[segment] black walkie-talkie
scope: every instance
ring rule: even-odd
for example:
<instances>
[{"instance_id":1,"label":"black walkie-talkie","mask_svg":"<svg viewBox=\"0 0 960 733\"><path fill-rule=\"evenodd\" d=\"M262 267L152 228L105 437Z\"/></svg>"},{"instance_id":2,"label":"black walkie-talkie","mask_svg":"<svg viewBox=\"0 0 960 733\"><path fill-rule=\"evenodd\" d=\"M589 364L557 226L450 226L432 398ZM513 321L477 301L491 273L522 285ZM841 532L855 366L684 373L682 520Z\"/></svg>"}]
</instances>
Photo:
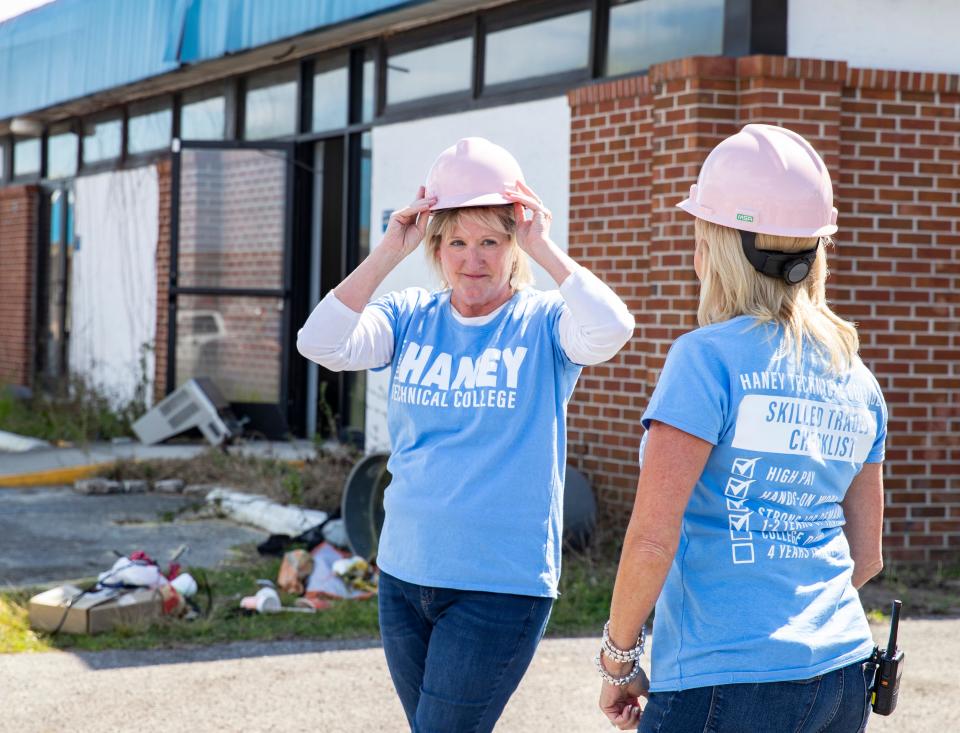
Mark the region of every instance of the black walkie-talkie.
<instances>
[{"instance_id":1,"label":"black walkie-talkie","mask_svg":"<svg viewBox=\"0 0 960 733\"><path fill-rule=\"evenodd\" d=\"M900 600L894 600L891 615L891 626L887 649L881 653L877 650L876 655L877 670L875 675L872 700L872 710L879 715L891 715L896 708L904 657L903 651L897 649L897 638L900 612L902 604Z\"/></svg>"}]
</instances>

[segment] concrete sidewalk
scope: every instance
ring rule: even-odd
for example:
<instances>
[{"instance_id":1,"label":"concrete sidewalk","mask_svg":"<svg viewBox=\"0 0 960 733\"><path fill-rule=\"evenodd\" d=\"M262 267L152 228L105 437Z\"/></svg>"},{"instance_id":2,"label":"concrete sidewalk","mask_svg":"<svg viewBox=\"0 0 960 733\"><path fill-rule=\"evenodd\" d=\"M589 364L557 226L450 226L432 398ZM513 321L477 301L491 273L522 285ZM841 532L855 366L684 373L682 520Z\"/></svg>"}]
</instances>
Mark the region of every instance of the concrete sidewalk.
<instances>
[{"instance_id":1,"label":"concrete sidewalk","mask_svg":"<svg viewBox=\"0 0 960 733\"><path fill-rule=\"evenodd\" d=\"M4 713L0 720L0 730L21 733L68 730L89 732L128 731L167 733L171 730L273 731L316 730L332 733L408 730L391 684L381 649L376 642L293 642L241 643L198 649L140 652L62 653L0 656L0 679L4 680ZM599 733L613 730L596 706L600 684L592 663L598 639L546 639L496 729L501 733ZM955 661L960 655L960 619L907 620L901 624L901 645L907 655L899 706L893 717L870 716L869 733L913 733L960 731L960 707L954 703L957 684ZM878 641L886 635L886 627L873 628Z\"/></svg>"},{"instance_id":2,"label":"concrete sidewalk","mask_svg":"<svg viewBox=\"0 0 960 733\"><path fill-rule=\"evenodd\" d=\"M70 484L77 480L94 475L105 467L120 459L141 460L187 459L207 451L210 446L206 443L145 446L135 441L110 443L92 443L83 447L46 447L20 452L0 452L0 488L13 488ZM261 441L242 443L228 447L229 454L254 455L288 461L301 461L316 457L316 447L310 440L291 441Z\"/></svg>"}]
</instances>

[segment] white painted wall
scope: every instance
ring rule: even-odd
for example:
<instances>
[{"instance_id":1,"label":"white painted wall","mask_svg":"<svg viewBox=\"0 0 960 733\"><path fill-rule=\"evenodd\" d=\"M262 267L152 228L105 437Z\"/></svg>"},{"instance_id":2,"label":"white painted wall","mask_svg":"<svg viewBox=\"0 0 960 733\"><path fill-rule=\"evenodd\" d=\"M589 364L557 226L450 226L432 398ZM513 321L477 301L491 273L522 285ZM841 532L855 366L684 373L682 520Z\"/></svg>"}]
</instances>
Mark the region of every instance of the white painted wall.
<instances>
[{"instance_id":1,"label":"white painted wall","mask_svg":"<svg viewBox=\"0 0 960 733\"><path fill-rule=\"evenodd\" d=\"M484 137L508 149L519 161L527 183L543 200L554 215L552 235L557 244L566 249L568 228L570 108L564 96L531 102L460 113L373 128L373 166L371 204L371 241L376 247L383 233L384 214L407 205L415 196L436 156L461 138L475 136ZM368 374L366 400L366 446L368 451L390 449L386 418L389 370ZM383 283L377 294L413 286L435 288L439 285L428 268L421 248L409 256ZM549 289L557 286L542 269L534 265L535 287Z\"/></svg>"},{"instance_id":2,"label":"white painted wall","mask_svg":"<svg viewBox=\"0 0 960 733\"><path fill-rule=\"evenodd\" d=\"M788 55L792 57L843 60L856 67L933 72L960 73L960 43L956 42L960 28L960 2L956 0L788 0Z\"/></svg>"},{"instance_id":3,"label":"white painted wall","mask_svg":"<svg viewBox=\"0 0 960 733\"><path fill-rule=\"evenodd\" d=\"M70 311L71 327L68 362L72 374L83 376L119 405L132 399L141 376L141 347L146 344L146 397L148 406L152 399L155 364L154 355L157 297L156 274L156 255L159 227L159 194L157 172L153 165L141 168L77 177L75 192L75 234L79 239L79 246L72 254L70 279L71 297Z\"/></svg>"}]
</instances>

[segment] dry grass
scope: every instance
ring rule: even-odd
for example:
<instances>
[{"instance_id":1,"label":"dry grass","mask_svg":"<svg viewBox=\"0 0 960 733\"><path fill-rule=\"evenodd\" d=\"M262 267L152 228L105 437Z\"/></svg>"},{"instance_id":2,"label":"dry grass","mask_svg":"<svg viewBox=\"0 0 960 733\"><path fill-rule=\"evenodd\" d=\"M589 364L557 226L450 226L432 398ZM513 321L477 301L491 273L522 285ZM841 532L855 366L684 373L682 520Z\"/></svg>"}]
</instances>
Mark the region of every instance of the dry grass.
<instances>
[{"instance_id":1,"label":"dry grass","mask_svg":"<svg viewBox=\"0 0 960 733\"><path fill-rule=\"evenodd\" d=\"M330 512L339 507L342 491L350 471L361 455L350 449L342 448L335 451L319 451L316 459L293 463L276 458L229 454L217 449L211 449L193 458L184 459L141 461L118 461L104 473L104 477L117 480L134 479L155 480L177 478L188 484L216 485L264 495L281 503L289 503Z\"/></svg>"}]
</instances>

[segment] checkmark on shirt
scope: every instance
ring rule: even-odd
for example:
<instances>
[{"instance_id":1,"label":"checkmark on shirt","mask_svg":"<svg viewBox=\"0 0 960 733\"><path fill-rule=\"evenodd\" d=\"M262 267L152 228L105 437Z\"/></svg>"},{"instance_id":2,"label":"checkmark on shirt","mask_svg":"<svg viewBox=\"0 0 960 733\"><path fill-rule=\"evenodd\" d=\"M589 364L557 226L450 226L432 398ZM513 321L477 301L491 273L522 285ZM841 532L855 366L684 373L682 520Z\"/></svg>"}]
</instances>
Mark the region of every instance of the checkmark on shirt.
<instances>
[{"instance_id":1,"label":"checkmark on shirt","mask_svg":"<svg viewBox=\"0 0 960 733\"><path fill-rule=\"evenodd\" d=\"M752 533L750 530L749 517L753 512L748 512L744 514L733 514L729 515L729 528L731 540L745 540L752 539Z\"/></svg>"},{"instance_id":2,"label":"checkmark on shirt","mask_svg":"<svg viewBox=\"0 0 960 733\"><path fill-rule=\"evenodd\" d=\"M746 480L730 477L726 485L725 495L737 499L745 499L750 486L755 480Z\"/></svg>"},{"instance_id":3,"label":"checkmark on shirt","mask_svg":"<svg viewBox=\"0 0 960 733\"><path fill-rule=\"evenodd\" d=\"M727 510L733 512L748 512L749 510L745 506L746 499L737 500L727 497L726 500Z\"/></svg>"},{"instance_id":4,"label":"checkmark on shirt","mask_svg":"<svg viewBox=\"0 0 960 733\"><path fill-rule=\"evenodd\" d=\"M733 463L732 472L745 478L751 478L753 477L756 464L760 459L760 457L750 459L746 458L736 458Z\"/></svg>"}]
</instances>

